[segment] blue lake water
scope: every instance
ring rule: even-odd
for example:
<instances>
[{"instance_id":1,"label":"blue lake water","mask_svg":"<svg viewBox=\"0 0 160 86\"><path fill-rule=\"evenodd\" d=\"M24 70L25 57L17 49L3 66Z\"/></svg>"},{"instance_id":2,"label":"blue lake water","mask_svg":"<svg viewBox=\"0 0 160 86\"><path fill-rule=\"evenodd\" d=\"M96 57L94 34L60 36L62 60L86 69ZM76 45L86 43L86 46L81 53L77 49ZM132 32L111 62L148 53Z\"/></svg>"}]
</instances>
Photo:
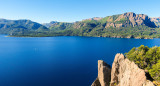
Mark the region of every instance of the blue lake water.
<instances>
[{"instance_id":1,"label":"blue lake water","mask_svg":"<svg viewBox=\"0 0 160 86\"><path fill-rule=\"evenodd\" d=\"M118 53L123 53L128 52L131 48L140 46L141 44L146 45L150 47L155 46L159 46L160 44L160 39L131 39L109 38L87 37L43 37L27 38L21 37L23 38L17 37L5 37L4 35L0 35L0 86L90 86L97 76L97 61L99 60L103 60L106 62L111 65L114 59L115 54Z\"/></svg>"}]
</instances>

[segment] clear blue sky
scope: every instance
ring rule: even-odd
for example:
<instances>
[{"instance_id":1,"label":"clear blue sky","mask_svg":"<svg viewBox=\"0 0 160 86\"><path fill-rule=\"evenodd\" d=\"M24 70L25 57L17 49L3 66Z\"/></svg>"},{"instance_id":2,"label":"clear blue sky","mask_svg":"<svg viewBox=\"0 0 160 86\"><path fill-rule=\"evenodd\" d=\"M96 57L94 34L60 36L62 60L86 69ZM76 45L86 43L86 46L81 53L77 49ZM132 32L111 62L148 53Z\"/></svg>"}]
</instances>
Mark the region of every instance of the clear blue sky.
<instances>
[{"instance_id":1,"label":"clear blue sky","mask_svg":"<svg viewBox=\"0 0 160 86\"><path fill-rule=\"evenodd\" d=\"M160 17L160 0L0 0L0 18L11 19L29 19L37 22L42 23L53 21L69 22L80 21L80 20L95 17L103 17L115 14L121 14L127 12L134 12L138 14L142 14L140 13L146 14L151 17Z\"/></svg>"}]
</instances>

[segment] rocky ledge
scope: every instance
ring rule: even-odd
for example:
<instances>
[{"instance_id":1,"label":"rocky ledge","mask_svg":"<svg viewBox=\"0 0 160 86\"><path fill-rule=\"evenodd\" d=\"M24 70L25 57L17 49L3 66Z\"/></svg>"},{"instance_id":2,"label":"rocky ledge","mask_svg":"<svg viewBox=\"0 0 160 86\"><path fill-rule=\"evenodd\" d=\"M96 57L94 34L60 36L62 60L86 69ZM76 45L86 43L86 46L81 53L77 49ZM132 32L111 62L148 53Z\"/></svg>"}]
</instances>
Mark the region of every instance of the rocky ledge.
<instances>
[{"instance_id":1,"label":"rocky ledge","mask_svg":"<svg viewBox=\"0 0 160 86\"><path fill-rule=\"evenodd\" d=\"M98 62L98 75L97 79L93 82L91 86L155 86L150 80L150 79L147 73L143 70L138 67L135 63L130 61L129 59L125 58L126 57L122 54L117 54L115 57L114 61L112 65L112 68L106 63L104 61L100 60Z\"/></svg>"}]
</instances>

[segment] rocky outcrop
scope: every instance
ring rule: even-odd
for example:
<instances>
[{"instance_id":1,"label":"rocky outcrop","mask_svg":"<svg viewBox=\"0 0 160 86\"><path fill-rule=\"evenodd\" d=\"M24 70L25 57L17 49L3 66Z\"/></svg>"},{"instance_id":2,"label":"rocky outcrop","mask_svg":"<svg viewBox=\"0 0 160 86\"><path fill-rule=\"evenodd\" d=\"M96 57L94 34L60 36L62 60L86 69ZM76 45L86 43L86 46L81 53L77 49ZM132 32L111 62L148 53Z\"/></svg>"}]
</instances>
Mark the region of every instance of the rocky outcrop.
<instances>
[{"instance_id":1,"label":"rocky outcrop","mask_svg":"<svg viewBox=\"0 0 160 86\"><path fill-rule=\"evenodd\" d=\"M107 21L105 28L113 27L114 28L126 27L131 26L133 27L138 26L142 26L140 25L147 26L153 28L157 27L153 21L151 21L151 17L150 19L147 15L143 14L136 14L132 12L127 12L129 13L120 14L122 15L117 15L106 17L106 21Z\"/></svg>"},{"instance_id":2,"label":"rocky outcrop","mask_svg":"<svg viewBox=\"0 0 160 86\"><path fill-rule=\"evenodd\" d=\"M148 80L146 82L145 80L145 84L144 82L142 86L157 86L153 84L154 83Z\"/></svg>"},{"instance_id":3,"label":"rocky outcrop","mask_svg":"<svg viewBox=\"0 0 160 86\"><path fill-rule=\"evenodd\" d=\"M109 86L111 74L111 67L103 61L101 60L99 60L98 63L98 77L99 81L102 86ZM107 77L107 78L106 79L106 77Z\"/></svg>"},{"instance_id":4,"label":"rocky outcrop","mask_svg":"<svg viewBox=\"0 0 160 86\"><path fill-rule=\"evenodd\" d=\"M107 23L105 27L106 28L110 27L117 28L123 27L123 24L122 23L118 24L112 23Z\"/></svg>"},{"instance_id":5,"label":"rocky outcrop","mask_svg":"<svg viewBox=\"0 0 160 86\"><path fill-rule=\"evenodd\" d=\"M150 19L152 20L150 21L160 22L160 17L154 17Z\"/></svg>"},{"instance_id":6,"label":"rocky outcrop","mask_svg":"<svg viewBox=\"0 0 160 86\"><path fill-rule=\"evenodd\" d=\"M90 86L101 86L101 85L98 78L92 83L92 85Z\"/></svg>"},{"instance_id":7,"label":"rocky outcrop","mask_svg":"<svg viewBox=\"0 0 160 86\"><path fill-rule=\"evenodd\" d=\"M98 63L98 76L96 80L95 81L91 86L109 86L111 78L111 67L103 61L101 60L99 60Z\"/></svg>"},{"instance_id":8,"label":"rocky outcrop","mask_svg":"<svg viewBox=\"0 0 160 86\"><path fill-rule=\"evenodd\" d=\"M99 85L98 84L94 85L95 83L95 82L91 85L93 86L155 86L149 79L148 81L145 71L141 69L133 62L132 62L126 58L125 57L123 54L117 54L115 57L114 61L112 65L111 73L110 74L109 70L110 69L106 70L107 67L109 67L103 64L105 62L101 61L98 61L98 77L97 82L99 82ZM104 67L106 71L102 70L103 68L104 70ZM111 78L110 76L111 74ZM108 83L109 82L111 83Z\"/></svg>"},{"instance_id":9,"label":"rocky outcrop","mask_svg":"<svg viewBox=\"0 0 160 86\"><path fill-rule=\"evenodd\" d=\"M160 17L156 17L158 18L155 17L150 19L152 20L150 21L152 21L158 26L156 27L160 27Z\"/></svg>"},{"instance_id":10,"label":"rocky outcrop","mask_svg":"<svg viewBox=\"0 0 160 86\"><path fill-rule=\"evenodd\" d=\"M109 29L116 28L117 30L120 29L125 30L125 28L130 28L142 26L142 27L146 28L146 26L148 27L155 28L156 26L154 22L150 20L152 19L147 16L148 15L142 14L136 14L132 12L127 12L127 13L116 15L104 17L105 18L99 17L95 17L87 19L81 20L83 21L79 21L72 23L63 22L51 21L53 22L42 24L44 25L50 29L51 30L55 31L69 29L69 28L74 29L78 29L80 33L82 31L82 35L86 35L87 34L83 34L84 33L89 33L93 31L94 32L96 31L101 33L101 31L106 33L107 32L109 33L110 32L103 30L105 29ZM90 34L88 35L90 35L94 34L92 33ZM156 23L157 25L158 27L158 23ZM156 20L158 19L153 19ZM74 32L73 30L72 32ZM128 30L127 32L129 32ZM159 25L160 27L160 24Z\"/></svg>"},{"instance_id":11,"label":"rocky outcrop","mask_svg":"<svg viewBox=\"0 0 160 86\"><path fill-rule=\"evenodd\" d=\"M115 57L114 61L112 65L111 80L110 86L146 86L148 85L147 80L146 74L144 70L140 69L135 63L130 61L126 58L125 58L123 54L117 54Z\"/></svg>"},{"instance_id":12,"label":"rocky outcrop","mask_svg":"<svg viewBox=\"0 0 160 86\"><path fill-rule=\"evenodd\" d=\"M154 28L157 26L153 23L155 22L152 22L150 18L146 15L142 14L136 14L132 12L127 12L129 13L125 13L119 16L115 21L115 22L118 21L125 20L126 21L126 25L129 25L127 24L134 26L132 27L137 26L143 25Z\"/></svg>"}]
</instances>

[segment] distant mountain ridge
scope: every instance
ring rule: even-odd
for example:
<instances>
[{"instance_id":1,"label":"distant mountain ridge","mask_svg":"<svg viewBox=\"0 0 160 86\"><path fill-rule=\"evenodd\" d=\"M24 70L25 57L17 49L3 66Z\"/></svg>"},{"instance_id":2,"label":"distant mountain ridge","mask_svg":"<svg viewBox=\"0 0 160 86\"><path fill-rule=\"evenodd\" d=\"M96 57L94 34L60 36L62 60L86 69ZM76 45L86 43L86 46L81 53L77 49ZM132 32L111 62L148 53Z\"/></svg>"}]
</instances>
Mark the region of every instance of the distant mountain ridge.
<instances>
[{"instance_id":1,"label":"distant mountain ridge","mask_svg":"<svg viewBox=\"0 0 160 86\"><path fill-rule=\"evenodd\" d=\"M49 23L40 24L29 20L15 20L11 21L3 19L0 20L0 33L3 33L11 32L15 33L11 35L15 36L84 36L101 37L105 37L124 38L155 38L160 37L160 32L158 24L156 22L160 20L152 18L151 18L144 14L136 14L132 12L127 12L127 13L109 16L103 18L101 17L97 17L81 20L83 21L72 22L74 23L62 22L52 21ZM21 33L18 32L20 31Z\"/></svg>"},{"instance_id":2,"label":"distant mountain ridge","mask_svg":"<svg viewBox=\"0 0 160 86\"><path fill-rule=\"evenodd\" d=\"M8 34L13 33L16 31L17 32L30 31L43 30L47 30L48 28L38 23L34 22L30 20L12 20L0 19L0 33L4 34Z\"/></svg>"},{"instance_id":3,"label":"distant mountain ridge","mask_svg":"<svg viewBox=\"0 0 160 86\"><path fill-rule=\"evenodd\" d=\"M103 18L101 17L93 17L95 18L91 18L82 20L82 21L89 20L101 20Z\"/></svg>"},{"instance_id":4,"label":"distant mountain ridge","mask_svg":"<svg viewBox=\"0 0 160 86\"><path fill-rule=\"evenodd\" d=\"M57 29L58 28L62 27L65 34L62 35L66 35L69 36L71 35L76 36L74 35L81 36L89 36L108 37L125 38L148 38L150 35L157 34L157 31L155 29L157 28L156 24L152 21L151 20L147 15L143 14L136 14L132 12L128 12L128 13L121 14L110 16L109 16L102 18L91 18L76 22L68 24L62 23L56 24ZM56 27L50 27L51 30L55 28ZM64 29L65 28L67 29ZM71 29L68 29L69 28ZM70 34L67 34L68 33Z\"/></svg>"},{"instance_id":5,"label":"distant mountain ridge","mask_svg":"<svg viewBox=\"0 0 160 86\"><path fill-rule=\"evenodd\" d=\"M154 17L156 18L151 18L151 22L152 21L158 26L156 27L160 27L160 17Z\"/></svg>"},{"instance_id":6,"label":"distant mountain ridge","mask_svg":"<svg viewBox=\"0 0 160 86\"><path fill-rule=\"evenodd\" d=\"M157 27L154 23L153 18L149 18L147 15L143 14L136 14L132 12L129 12L127 13L117 15L109 16L103 18L101 17L97 17L81 20L83 21L74 22L75 25L80 22L94 21L99 22L107 23L106 26L107 27L111 27L109 26L116 27L121 27L134 26L132 27L137 26L143 25L154 28ZM57 23L61 23L61 24L65 22L61 22L53 21L52 22L44 24L43 25L49 28L50 27L54 24Z\"/></svg>"},{"instance_id":7,"label":"distant mountain ridge","mask_svg":"<svg viewBox=\"0 0 160 86\"><path fill-rule=\"evenodd\" d=\"M86 21L88 20L92 21L95 21L103 23L106 23L105 28L113 26L111 27L119 27L117 28L122 27L133 26L131 27L143 25L154 28L157 26L153 23L155 22L152 22L148 16L143 14L136 14L132 12L127 12L129 13L126 13L118 15L108 16L104 18L96 19L98 20L92 19L87 19L82 21Z\"/></svg>"},{"instance_id":8,"label":"distant mountain ridge","mask_svg":"<svg viewBox=\"0 0 160 86\"><path fill-rule=\"evenodd\" d=\"M57 23L59 22L56 21L52 21L49 23L43 23L42 25L46 26L47 28L51 27L52 24Z\"/></svg>"},{"instance_id":9,"label":"distant mountain ridge","mask_svg":"<svg viewBox=\"0 0 160 86\"><path fill-rule=\"evenodd\" d=\"M49 23L42 24L47 27L51 30L54 31L58 31L71 28L71 26L74 24L72 23L63 22L52 21Z\"/></svg>"}]
</instances>

